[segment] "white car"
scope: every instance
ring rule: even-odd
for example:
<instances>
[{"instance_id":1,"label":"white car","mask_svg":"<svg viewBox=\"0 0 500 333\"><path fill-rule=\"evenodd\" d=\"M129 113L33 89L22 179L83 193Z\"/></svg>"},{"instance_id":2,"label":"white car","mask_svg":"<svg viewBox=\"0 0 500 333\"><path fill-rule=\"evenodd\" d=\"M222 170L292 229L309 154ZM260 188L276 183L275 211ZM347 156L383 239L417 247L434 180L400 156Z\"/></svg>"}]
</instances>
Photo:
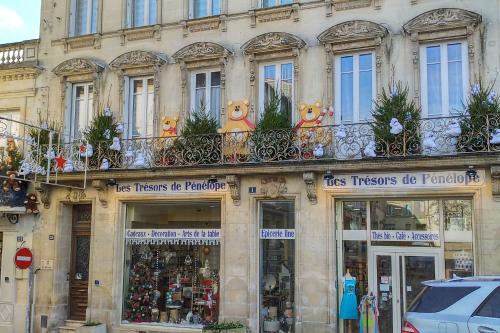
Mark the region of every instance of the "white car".
<instances>
[{"instance_id":1,"label":"white car","mask_svg":"<svg viewBox=\"0 0 500 333\"><path fill-rule=\"evenodd\" d=\"M486 276L482 277L459 278L448 280L439 280L423 282L424 288L409 308L404 317L402 333L500 333L500 276Z\"/></svg>"}]
</instances>

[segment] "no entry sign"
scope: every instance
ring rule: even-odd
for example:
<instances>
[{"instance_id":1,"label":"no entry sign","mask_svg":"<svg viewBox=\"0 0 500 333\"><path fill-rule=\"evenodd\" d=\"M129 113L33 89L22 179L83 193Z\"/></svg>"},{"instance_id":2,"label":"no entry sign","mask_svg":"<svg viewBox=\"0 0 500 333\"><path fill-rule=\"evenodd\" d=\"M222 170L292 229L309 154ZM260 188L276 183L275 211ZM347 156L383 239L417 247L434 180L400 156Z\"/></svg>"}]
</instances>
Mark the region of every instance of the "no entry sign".
<instances>
[{"instance_id":1,"label":"no entry sign","mask_svg":"<svg viewBox=\"0 0 500 333\"><path fill-rule=\"evenodd\" d=\"M14 257L15 264L18 269L28 269L31 265L33 261L33 255L30 249L26 248L21 248L16 251L15 258Z\"/></svg>"}]
</instances>

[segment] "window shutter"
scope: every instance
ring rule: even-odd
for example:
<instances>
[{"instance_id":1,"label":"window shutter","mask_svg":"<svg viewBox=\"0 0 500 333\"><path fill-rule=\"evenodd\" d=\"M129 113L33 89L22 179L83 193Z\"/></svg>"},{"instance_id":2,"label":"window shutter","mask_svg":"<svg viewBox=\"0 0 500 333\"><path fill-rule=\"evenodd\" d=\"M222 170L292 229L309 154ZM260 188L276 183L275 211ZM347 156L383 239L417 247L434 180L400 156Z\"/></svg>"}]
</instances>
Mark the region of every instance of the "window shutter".
<instances>
[{"instance_id":1,"label":"window shutter","mask_svg":"<svg viewBox=\"0 0 500 333\"><path fill-rule=\"evenodd\" d=\"M126 27L131 29L132 25L133 5L132 2L133 0L127 0L126 18Z\"/></svg>"},{"instance_id":2,"label":"window shutter","mask_svg":"<svg viewBox=\"0 0 500 333\"><path fill-rule=\"evenodd\" d=\"M73 98L72 93L72 84L68 83L66 85L65 100L64 121L64 126L63 141L65 142L69 142L71 138L71 125L72 111L73 113L72 106L72 102Z\"/></svg>"},{"instance_id":3,"label":"window shutter","mask_svg":"<svg viewBox=\"0 0 500 333\"><path fill-rule=\"evenodd\" d=\"M78 0L72 0L70 1L69 20L69 31L68 29L69 35L70 37L75 36L76 18L76 1Z\"/></svg>"}]
</instances>

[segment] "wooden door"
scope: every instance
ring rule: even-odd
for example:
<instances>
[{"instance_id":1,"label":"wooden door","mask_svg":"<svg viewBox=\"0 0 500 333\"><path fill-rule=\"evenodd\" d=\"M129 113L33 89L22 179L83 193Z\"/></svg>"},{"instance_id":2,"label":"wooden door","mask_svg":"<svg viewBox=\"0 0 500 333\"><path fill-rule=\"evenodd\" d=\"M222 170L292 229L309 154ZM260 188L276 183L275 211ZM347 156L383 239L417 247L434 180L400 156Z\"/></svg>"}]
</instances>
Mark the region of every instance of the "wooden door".
<instances>
[{"instance_id":1,"label":"wooden door","mask_svg":"<svg viewBox=\"0 0 500 333\"><path fill-rule=\"evenodd\" d=\"M82 321L86 320L86 311L88 299L89 267L91 231L92 205L73 205L71 255L71 261L69 281L69 319Z\"/></svg>"}]
</instances>

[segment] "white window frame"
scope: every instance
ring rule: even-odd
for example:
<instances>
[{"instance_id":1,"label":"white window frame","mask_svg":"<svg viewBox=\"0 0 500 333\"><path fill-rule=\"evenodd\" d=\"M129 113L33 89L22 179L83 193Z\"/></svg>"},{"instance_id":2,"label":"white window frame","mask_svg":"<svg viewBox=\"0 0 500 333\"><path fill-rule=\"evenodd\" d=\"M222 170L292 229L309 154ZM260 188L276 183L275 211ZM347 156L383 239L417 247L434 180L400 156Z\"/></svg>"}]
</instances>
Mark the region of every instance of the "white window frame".
<instances>
[{"instance_id":1,"label":"white window frame","mask_svg":"<svg viewBox=\"0 0 500 333\"><path fill-rule=\"evenodd\" d=\"M335 75L334 80L335 92L334 96L335 114L335 124L348 123L356 123L369 121L373 118L364 119L360 119L360 111L359 107L360 103L359 88L359 79L360 75L359 66L359 57L362 55L371 54L372 58L372 109L377 95L376 75L375 64L375 52L371 51L361 52L341 54L335 56ZM353 121L342 121L341 116L342 115L341 108L342 103L341 98L341 58L351 56L353 57Z\"/></svg>"},{"instance_id":2,"label":"white window frame","mask_svg":"<svg viewBox=\"0 0 500 333\"><path fill-rule=\"evenodd\" d=\"M136 0L127 0L127 19L128 23L127 24L128 28L134 28L148 26L157 24L158 20L158 0L147 0L144 1L144 24L142 25L136 25L134 24L135 16L135 1L138 1ZM150 16L150 3L151 1L155 1L156 3L156 18L155 22L152 22Z\"/></svg>"},{"instance_id":3,"label":"white window frame","mask_svg":"<svg viewBox=\"0 0 500 333\"><path fill-rule=\"evenodd\" d=\"M259 65L259 117L264 112L265 104L265 77L264 79L265 71L264 67L273 65L279 67L279 70L276 70L276 84L281 86L281 77L282 73L281 66L285 64L290 64L292 67L292 80L291 84L292 88L292 99L291 120L294 124L296 120L295 111L295 65L293 59L288 59L290 60L275 62L264 62Z\"/></svg>"},{"instance_id":4,"label":"white window frame","mask_svg":"<svg viewBox=\"0 0 500 333\"><path fill-rule=\"evenodd\" d=\"M70 25L69 34L71 37L84 35L88 34L92 34L97 32L98 28L98 16L96 19L96 25L95 29L96 31L92 31L93 10L94 2L97 7L97 16L99 15L99 0L89 0L90 4L87 9L87 13L86 18L87 22L87 30L81 34L77 34L77 4L78 0L71 0L70 21Z\"/></svg>"},{"instance_id":5,"label":"white window frame","mask_svg":"<svg viewBox=\"0 0 500 333\"><path fill-rule=\"evenodd\" d=\"M285 0L276 0L276 4L272 6L264 6L264 0L260 0L260 7L263 8L271 8L286 5L290 5L294 3L294 1L293 0L289 3L284 3L286 4L281 3Z\"/></svg>"},{"instance_id":6,"label":"white window frame","mask_svg":"<svg viewBox=\"0 0 500 333\"><path fill-rule=\"evenodd\" d=\"M189 19L196 19L205 17L218 16L222 13L213 14L213 0L199 0L202 1L206 1L207 3L207 15L198 17L195 17L194 6L194 4L196 0L189 0ZM222 1L224 0L220 0L220 7L222 7ZM219 9L222 11L222 8Z\"/></svg>"},{"instance_id":7,"label":"white window frame","mask_svg":"<svg viewBox=\"0 0 500 333\"><path fill-rule=\"evenodd\" d=\"M220 69L214 69L210 70L191 71L190 100L190 112L196 111L196 74L206 74L205 94L205 98L206 102L205 111L208 114L212 114L211 105L211 91L212 87L211 82L211 74L215 72L222 74ZM219 101L221 108L218 112L219 116L218 119L214 119L220 124L221 120L222 98L222 92L221 85L219 85L220 93Z\"/></svg>"},{"instance_id":8,"label":"white window frame","mask_svg":"<svg viewBox=\"0 0 500 333\"><path fill-rule=\"evenodd\" d=\"M154 76L141 76L137 77L126 77L126 86L127 92L125 100L125 130L125 137L128 139L133 139L133 115L135 110L133 110L133 98L135 98L134 91L134 81L143 81L143 89L141 98L143 99L143 109L142 111L145 115L145 120L143 126L146 130L150 127L152 128L152 132L140 137L153 137L155 133L154 126L154 105L155 93L154 88L152 93L153 95L153 112L148 112L148 80L154 80Z\"/></svg>"},{"instance_id":9,"label":"white window frame","mask_svg":"<svg viewBox=\"0 0 500 333\"><path fill-rule=\"evenodd\" d=\"M94 113L93 105L94 97L94 91L95 87L93 82L84 82L82 83L75 83L71 84L70 107L68 121L67 125L68 130L67 133L69 137L70 142L80 137L79 132L78 124L76 122L76 116L75 112L76 108L76 90L79 86L84 88L84 108L86 120L85 123L89 126L92 120ZM92 92L93 93L89 94L89 87L92 86ZM80 111L80 117L82 114L81 109Z\"/></svg>"},{"instance_id":10,"label":"white window frame","mask_svg":"<svg viewBox=\"0 0 500 333\"><path fill-rule=\"evenodd\" d=\"M462 69L463 89L463 102L465 103L467 99L469 87L469 73L468 50L468 45L466 41L460 40L453 41L450 41L438 43L422 44L420 47L420 74L421 96L422 117L430 117L428 114L428 102L427 79L427 55L426 50L428 47L439 46L440 50L441 76L441 88L442 96L441 114L436 115L432 115L432 117L444 117L452 115L449 108L448 65L448 55L447 46L451 44L461 44Z\"/></svg>"}]
</instances>

